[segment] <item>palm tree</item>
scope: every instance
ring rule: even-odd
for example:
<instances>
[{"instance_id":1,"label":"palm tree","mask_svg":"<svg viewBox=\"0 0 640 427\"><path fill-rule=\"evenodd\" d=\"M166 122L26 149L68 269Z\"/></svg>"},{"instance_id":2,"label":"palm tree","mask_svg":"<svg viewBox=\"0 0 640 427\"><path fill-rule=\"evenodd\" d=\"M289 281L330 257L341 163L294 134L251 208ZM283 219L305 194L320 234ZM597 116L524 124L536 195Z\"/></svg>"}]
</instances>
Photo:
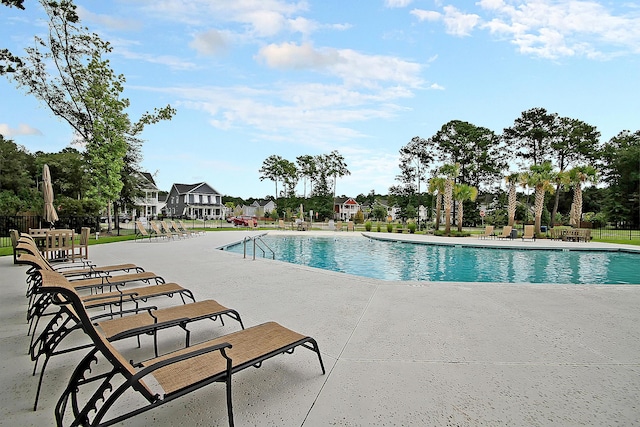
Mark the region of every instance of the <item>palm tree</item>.
<instances>
[{"instance_id":1,"label":"palm tree","mask_svg":"<svg viewBox=\"0 0 640 427\"><path fill-rule=\"evenodd\" d=\"M460 165L456 163L457 164L445 164L440 168L440 172L445 178L444 204L445 214L445 232L448 236L450 234L451 220L451 212L453 203L453 190L454 180L459 176L460 170Z\"/></svg>"},{"instance_id":2,"label":"palm tree","mask_svg":"<svg viewBox=\"0 0 640 427\"><path fill-rule=\"evenodd\" d=\"M434 194L436 199L436 213L435 230L439 230L440 220L441 215L443 192L444 194L446 180L442 177L434 177L429 180L429 193Z\"/></svg>"},{"instance_id":3,"label":"palm tree","mask_svg":"<svg viewBox=\"0 0 640 427\"><path fill-rule=\"evenodd\" d=\"M456 184L453 189L453 198L457 203L457 215L458 231L461 232L462 230L463 216L463 205L464 201L468 200L475 201L477 197L478 193L478 189L474 187L467 184Z\"/></svg>"},{"instance_id":4,"label":"palm tree","mask_svg":"<svg viewBox=\"0 0 640 427\"><path fill-rule=\"evenodd\" d=\"M541 219L544 206L544 201L545 195L548 191L551 195L554 191L554 184L557 174L553 169L551 162L548 161L541 164L530 166L529 171L522 176L527 185L535 189L535 201L534 205L535 225L535 234L541 234Z\"/></svg>"},{"instance_id":5,"label":"palm tree","mask_svg":"<svg viewBox=\"0 0 640 427\"><path fill-rule=\"evenodd\" d=\"M508 225L513 227L515 220L515 216L517 204L517 198L516 187L520 180L520 173L514 173L509 175L505 176L505 181L508 185Z\"/></svg>"},{"instance_id":6,"label":"palm tree","mask_svg":"<svg viewBox=\"0 0 640 427\"><path fill-rule=\"evenodd\" d=\"M577 166L567 172L568 179L573 187L574 191L570 217L570 223L575 226L579 227L582 214L582 185L586 182L595 183L597 180L597 172L595 168L587 165L588 166Z\"/></svg>"}]
</instances>

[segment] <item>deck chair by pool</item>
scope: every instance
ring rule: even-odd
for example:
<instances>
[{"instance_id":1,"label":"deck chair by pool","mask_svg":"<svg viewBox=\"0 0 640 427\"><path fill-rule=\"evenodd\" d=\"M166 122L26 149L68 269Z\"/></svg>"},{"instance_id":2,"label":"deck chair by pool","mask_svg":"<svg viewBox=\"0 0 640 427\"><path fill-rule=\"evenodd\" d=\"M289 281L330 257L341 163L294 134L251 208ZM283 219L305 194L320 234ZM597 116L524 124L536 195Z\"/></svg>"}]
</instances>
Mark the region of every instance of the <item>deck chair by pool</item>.
<instances>
[{"instance_id":1,"label":"deck chair by pool","mask_svg":"<svg viewBox=\"0 0 640 427\"><path fill-rule=\"evenodd\" d=\"M341 221L337 221L336 224L336 231L342 231L343 226L343 222Z\"/></svg>"},{"instance_id":2,"label":"deck chair by pool","mask_svg":"<svg viewBox=\"0 0 640 427\"><path fill-rule=\"evenodd\" d=\"M479 235L479 238L484 239L488 238L492 238L496 237L494 231L494 226L490 225L487 225L483 234Z\"/></svg>"},{"instance_id":3,"label":"deck chair by pool","mask_svg":"<svg viewBox=\"0 0 640 427\"><path fill-rule=\"evenodd\" d=\"M182 220L177 220L177 222L182 229L184 230L188 230L193 234L199 235L204 234L204 231L194 231L190 229L187 227L186 226Z\"/></svg>"},{"instance_id":4,"label":"deck chair by pool","mask_svg":"<svg viewBox=\"0 0 640 427\"><path fill-rule=\"evenodd\" d=\"M534 225L525 225L524 228L524 232L522 236L522 240L528 239L531 240L535 241L536 238Z\"/></svg>"},{"instance_id":5,"label":"deck chair by pool","mask_svg":"<svg viewBox=\"0 0 640 427\"><path fill-rule=\"evenodd\" d=\"M16 263L28 264L34 267L34 263L28 261L29 257L19 258L24 254L33 256L46 268L59 272L71 280L82 278L96 277L111 274L115 272L128 272L132 270L138 273L145 272L143 268L131 263L102 266L98 266L87 260L82 261L81 263L75 262L52 264L44 258L33 241L21 238L16 248L18 255L16 259Z\"/></svg>"},{"instance_id":6,"label":"deck chair by pool","mask_svg":"<svg viewBox=\"0 0 640 427\"><path fill-rule=\"evenodd\" d=\"M355 230L354 227L354 222L352 221L348 221L347 226L347 231L349 231L353 232Z\"/></svg>"},{"instance_id":7,"label":"deck chair by pool","mask_svg":"<svg viewBox=\"0 0 640 427\"><path fill-rule=\"evenodd\" d=\"M285 224L284 219L279 219L278 224L278 229L285 230L286 228Z\"/></svg>"},{"instance_id":8,"label":"deck chair by pool","mask_svg":"<svg viewBox=\"0 0 640 427\"><path fill-rule=\"evenodd\" d=\"M191 237L195 235L188 229L184 229L178 225L175 221L171 221L167 224L169 224L172 230L186 237Z\"/></svg>"},{"instance_id":9,"label":"deck chair by pool","mask_svg":"<svg viewBox=\"0 0 640 427\"><path fill-rule=\"evenodd\" d=\"M157 332L164 329L179 327L185 331L186 335L185 348L190 346L190 332L187 326L194 322L208 319L215 321L219 318L224 326L223 314L239 322L243 330L244 326L238 312L223 306L214 300L206 300L176 306L158 309L154 307L149 307L133 311L134 314L128 314L114 319L98 320L110 315L102 314L91 318L99 332L109 341L114 341L132 337L137 337L140 348L140 335L153 335L155 357L158 357L158 345ZM39 358L44 357L34 404L34 410L36 410L44 373L48 362L51 357L91 347L91 345L81 344L70 347L59 349L61 342L72 333L83 328L81 322L72 306L55 294L54 299L61 308L30 347L30 353L34 366L33 375L37 372ZM41 273L42 282L41 291L47 293L50 286L61 285L69 287L69 283L64 284L65 278L55 273L45 271Z\"/></svg>"},{"instance_id":10,"label":"deck chair by pool","mask_svg":"<svg viewBox=\"0 0 640 427\"><path fill-rule=\"evenodd\" d=\"M165 221L159 221L162 230L165 234L173 236L183 237L187 237L182 235L184 234L183 233L177 230L174 231Z\"/></svg>"},{"instance_id":11,"label":"deck chair by pool","mask_svg":"<svg viewBox=\"0 0 640 427\"><path fill-rule=\"evenodd\" d=\"M160 227L157 223L153 221L149 221L149 224L151 228L151 237L163 237L168 239L170 236L173 240L173 234L168 234L162 231Z\"/></svg>"},{"instance_id":12,"label":"deck chair by pool","mask_svg":"<svg viewBox=\"0 0 640 427\"><path fill-rule=\"evenodd\" d=\"M13 252L13 258L14 264L17 264L17 246L19 241L20 235L19 231L18 231L14 229L10 229L9 232L12 244Z\"/></svg>"},{"instance_id":13,"label":"deck chair by pool","mask_svg":"<svg viewBox=\"0 0 640 427\"><path fill-rule=\"evenodd\" d=\"M136 227L134 240L148 238L150 241L151 237L153 237L151 233L149 233L142 223L143 222L137 221L135 221L135 225Z\"/></svg>"},{"instance_id":14,"label":"deck chair by pool","mask_svg":"<svg viewBox=\"0 0 640 427\"><path fill-rule=\"evenodd\" d=\"M323 375L325 370L317 343L313 338L297 333L274 322L265 323L140 363L133 366L94 326L74 290L61 285L56 291L64 296L76 311L85 331L95 346L82 360L74 371L55 408L56 425L110 425L120 422L195 391L214 382L225 382L228 419L229 425L234 426L231 388L233 374L250 367L261 367L264 361L284 353L292 354L297 347L304 347L317 354ZM119 403L124 394L137 393L147 401L139 407L127 412L118 409ZM104 365L106 369L100 370L97 365Z\"/></svg>"},{"instance_id":15,"label":"deck chair by pool","mask_svg":"<svg viewBox=\"0 0 640 427\"><path fill-rule=\"evenodd\" d=\"M498 235L497 236L498 239L502 239L511 238L511 236L512 226L504 226L502 230L502 234Z\"/></svg>"}]
</instances>

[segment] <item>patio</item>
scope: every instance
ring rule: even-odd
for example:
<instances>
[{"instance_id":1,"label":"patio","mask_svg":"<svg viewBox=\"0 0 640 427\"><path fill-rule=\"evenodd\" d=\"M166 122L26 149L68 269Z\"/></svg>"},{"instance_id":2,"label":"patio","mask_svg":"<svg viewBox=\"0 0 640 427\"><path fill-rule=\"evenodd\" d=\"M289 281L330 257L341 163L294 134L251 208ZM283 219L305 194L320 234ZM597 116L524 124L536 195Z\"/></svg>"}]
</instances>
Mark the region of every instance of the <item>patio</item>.
<instances>
[{"instance_id":1,"label":"patio","mask_svg":"<svg viewBox=\"0 0 640 427\"><path fill-rule=\"evenodd\" d=\"M479 425L636 425L640 424L640 287L422 282L384 282L262 259L254 261L215 249L257 231L210 232L201 237L169 241L130 241L89 247L90 258L100 265L132 262L192 290L198 300L212 298L239 311L247 327L271 320L317 339L328 374L321 375L315 354L304 349L268 360L260 369L248 369L233 376L233 395L236 426L258 426ZM1 419L8 425L54 425L53 409L72 369L85 352L50 359L38 412L31 411L38 376L31 376L33 365L27 354L29 339L26 335L25 266L13 266L11 257L0 257L0 281L5 293L0 305ZM224 386L216 384L127 421L126 426L227 425ZM238 329L232 321L223 326L205 322L193 328L193 343ZM137 349L135 339L119 342L117 347L135 359L151 354L152 338L143 336L143 349ZM181 332L169 330L160 333L161 351L175 348L183 339ZM575 244L579 243L538 241L530 242L515 241L506 244L523 245ZM455 240L471 244L496 244L472 238ZM423 238L430 237L401 235L392 237Z\"/></svg>"}]
</instances>

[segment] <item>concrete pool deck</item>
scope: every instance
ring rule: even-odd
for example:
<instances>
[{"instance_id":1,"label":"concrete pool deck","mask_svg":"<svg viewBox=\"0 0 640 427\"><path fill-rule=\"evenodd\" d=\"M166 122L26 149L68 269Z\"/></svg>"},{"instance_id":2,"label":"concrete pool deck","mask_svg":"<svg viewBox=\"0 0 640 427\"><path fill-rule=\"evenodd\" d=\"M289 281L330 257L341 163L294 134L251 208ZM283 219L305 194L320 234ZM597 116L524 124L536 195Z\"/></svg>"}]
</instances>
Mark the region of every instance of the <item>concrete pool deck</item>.
<instances>
[{"instance_id":1,"label":"concrete pool deck","mask_svg":"<svg viewBox=\"0 0 640 427\"><path fill-rule=\"evenodd\" d=\"M247 327L271 320L317 339L328 374L322 376L316 355L304 349L270 359L259 369L247 369L233 377L233 396L236 426L281 426L443 426L507 426L640 425L640 286L608 285L555 285L425 282L385 282L263 259L254 261L216 248L260 232L212 232L200 237L171 241L130 241L89 247L90 259L101 265L132 262L192 290L198 300L212 298L239 311ZM53 408L83 350L50 359L38 412L31 411L37 378L30 375L34 365L27 354L29 339L26 335L25 267L12 265L12 257L0 257L0 281L5 297L0 301L1 425L22 426L54 425ZM123 422L123 426L227 425L224 387L215 383L188 396ZM229 320L224 325L208 323L194 325L194 342L239 329ZM620 245L539 241L520 241L499 241L501 245L612 248ZM116 343L132 359L148 356L152 338L143 336L143 348L138 350L134 339ZM183 334L169 329L160 334L161 350L175 349L183 340ZM451 239L456 244L495 244L493 240ZM441 237L401 235L397 237L448 242ZM168 299L151 301L154 305L178 303ZM137 401L137 396L123 400L124 407ZM68 339L82 341L82 335Z\"/></svg>"}]
</instances>

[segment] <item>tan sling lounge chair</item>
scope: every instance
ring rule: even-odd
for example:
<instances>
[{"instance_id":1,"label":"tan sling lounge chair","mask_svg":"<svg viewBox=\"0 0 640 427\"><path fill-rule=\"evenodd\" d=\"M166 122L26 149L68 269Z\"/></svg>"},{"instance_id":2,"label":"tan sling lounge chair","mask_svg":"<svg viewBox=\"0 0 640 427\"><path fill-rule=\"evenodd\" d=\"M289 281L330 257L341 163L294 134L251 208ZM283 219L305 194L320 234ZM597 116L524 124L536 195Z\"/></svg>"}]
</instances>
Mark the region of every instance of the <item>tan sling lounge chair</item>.
<instances>
[{"instance_id":1,"label":"tan sling lounge chair","mask_svg":"<svg viewBox=\"0 0 640 427\"><path fill-rule=\"evenodd\" d=\"M502 230L502 234L498 235L497 236L498 239L502 239L511 238L511 236L512 226L504 226Z\"/></svg>"},{"instance_id":2,"label":"tan sling lounge chair","mask_svg":"<svg viewBox=\"0 0 640 427\"><path fill-rule=\"evenodd\" d=\"M531 240L535 241L536 238L534 225L525 225L524 228L524 232L522 236L522 240L528 239Z\"/></svg>"},{"instance_id":3,"label":"tan sling lounge chair","mask_svg":"<svg viewBox=\"0 0 640 427\"><path fill-rule=\"evenodd\" d=\"M187 326L193 322L209 319L214 321L219 318L224 326L223 314L239 322L243 330L244 326L238 312L223 306L214 300L206 300L166 308L158 309L154 307L132 310L134 314L98 321L100 318L113 317L108 314L101 314L91 318L99 332L109 341L114 341L137 336L140 347L140 335L153 335L155 356L158 357L158 348L157 331L165 329L179 327L186 332L185 347L190 346L190 332ZM74 351L88 348L92 345L82 344L57 350L60 344L68 335L78 330L82 330L82 325L77 313L70 304L66 304L56 295L56 303L62 307L59 311L30 346L31 359L35 362L33 373L37 371L39 357L45 357L41 370L33 409L36 410L44 373L49 360L53 356L64 354ZM42 283L40 288L40 292L48 292L48 286L60 285L72 288L66 279L56 273L45 271L40 274Z\"/></svg>"},{"instance_id":4,"label":"tan sling lounge chair","mask_svg":"<svg viewBox=\"0 0 640 427\"><path fill-rule=\"evenodd\" d=\"M110 425L120 422L195 391L214 382L223 382L226 386L228 421L230 426L234 426L231 387L233 374L250 367L261 367L264 361L284 353L292 354L297 347L303 347L317 353L323 375L325 370L317 343L313 338L297 333L274 322L265 323L137 364L133 366L94 326L74 290L63 285L53 286L52 291L62 294L76 311L85 331L95 346L77 366L55 408L57 426L72 425ZM137 393L147 401L137 408L124 413L118 409L119 400L124 394ZM95 365L104 365L106 370L95 369Z\"/></svg>"},{"instance_id":5,"label":"tan sling lounge chair","mask_svg":"<svg viewBox=\"0 0 640 427\"><path fill-rule=\"evenodd\" d=\"M487 225L483 234L479 235L479 238L485 239L488 238L494 238L496 237L494 231L494 226L490 225Z\"/></svg>"}]
</instances>

